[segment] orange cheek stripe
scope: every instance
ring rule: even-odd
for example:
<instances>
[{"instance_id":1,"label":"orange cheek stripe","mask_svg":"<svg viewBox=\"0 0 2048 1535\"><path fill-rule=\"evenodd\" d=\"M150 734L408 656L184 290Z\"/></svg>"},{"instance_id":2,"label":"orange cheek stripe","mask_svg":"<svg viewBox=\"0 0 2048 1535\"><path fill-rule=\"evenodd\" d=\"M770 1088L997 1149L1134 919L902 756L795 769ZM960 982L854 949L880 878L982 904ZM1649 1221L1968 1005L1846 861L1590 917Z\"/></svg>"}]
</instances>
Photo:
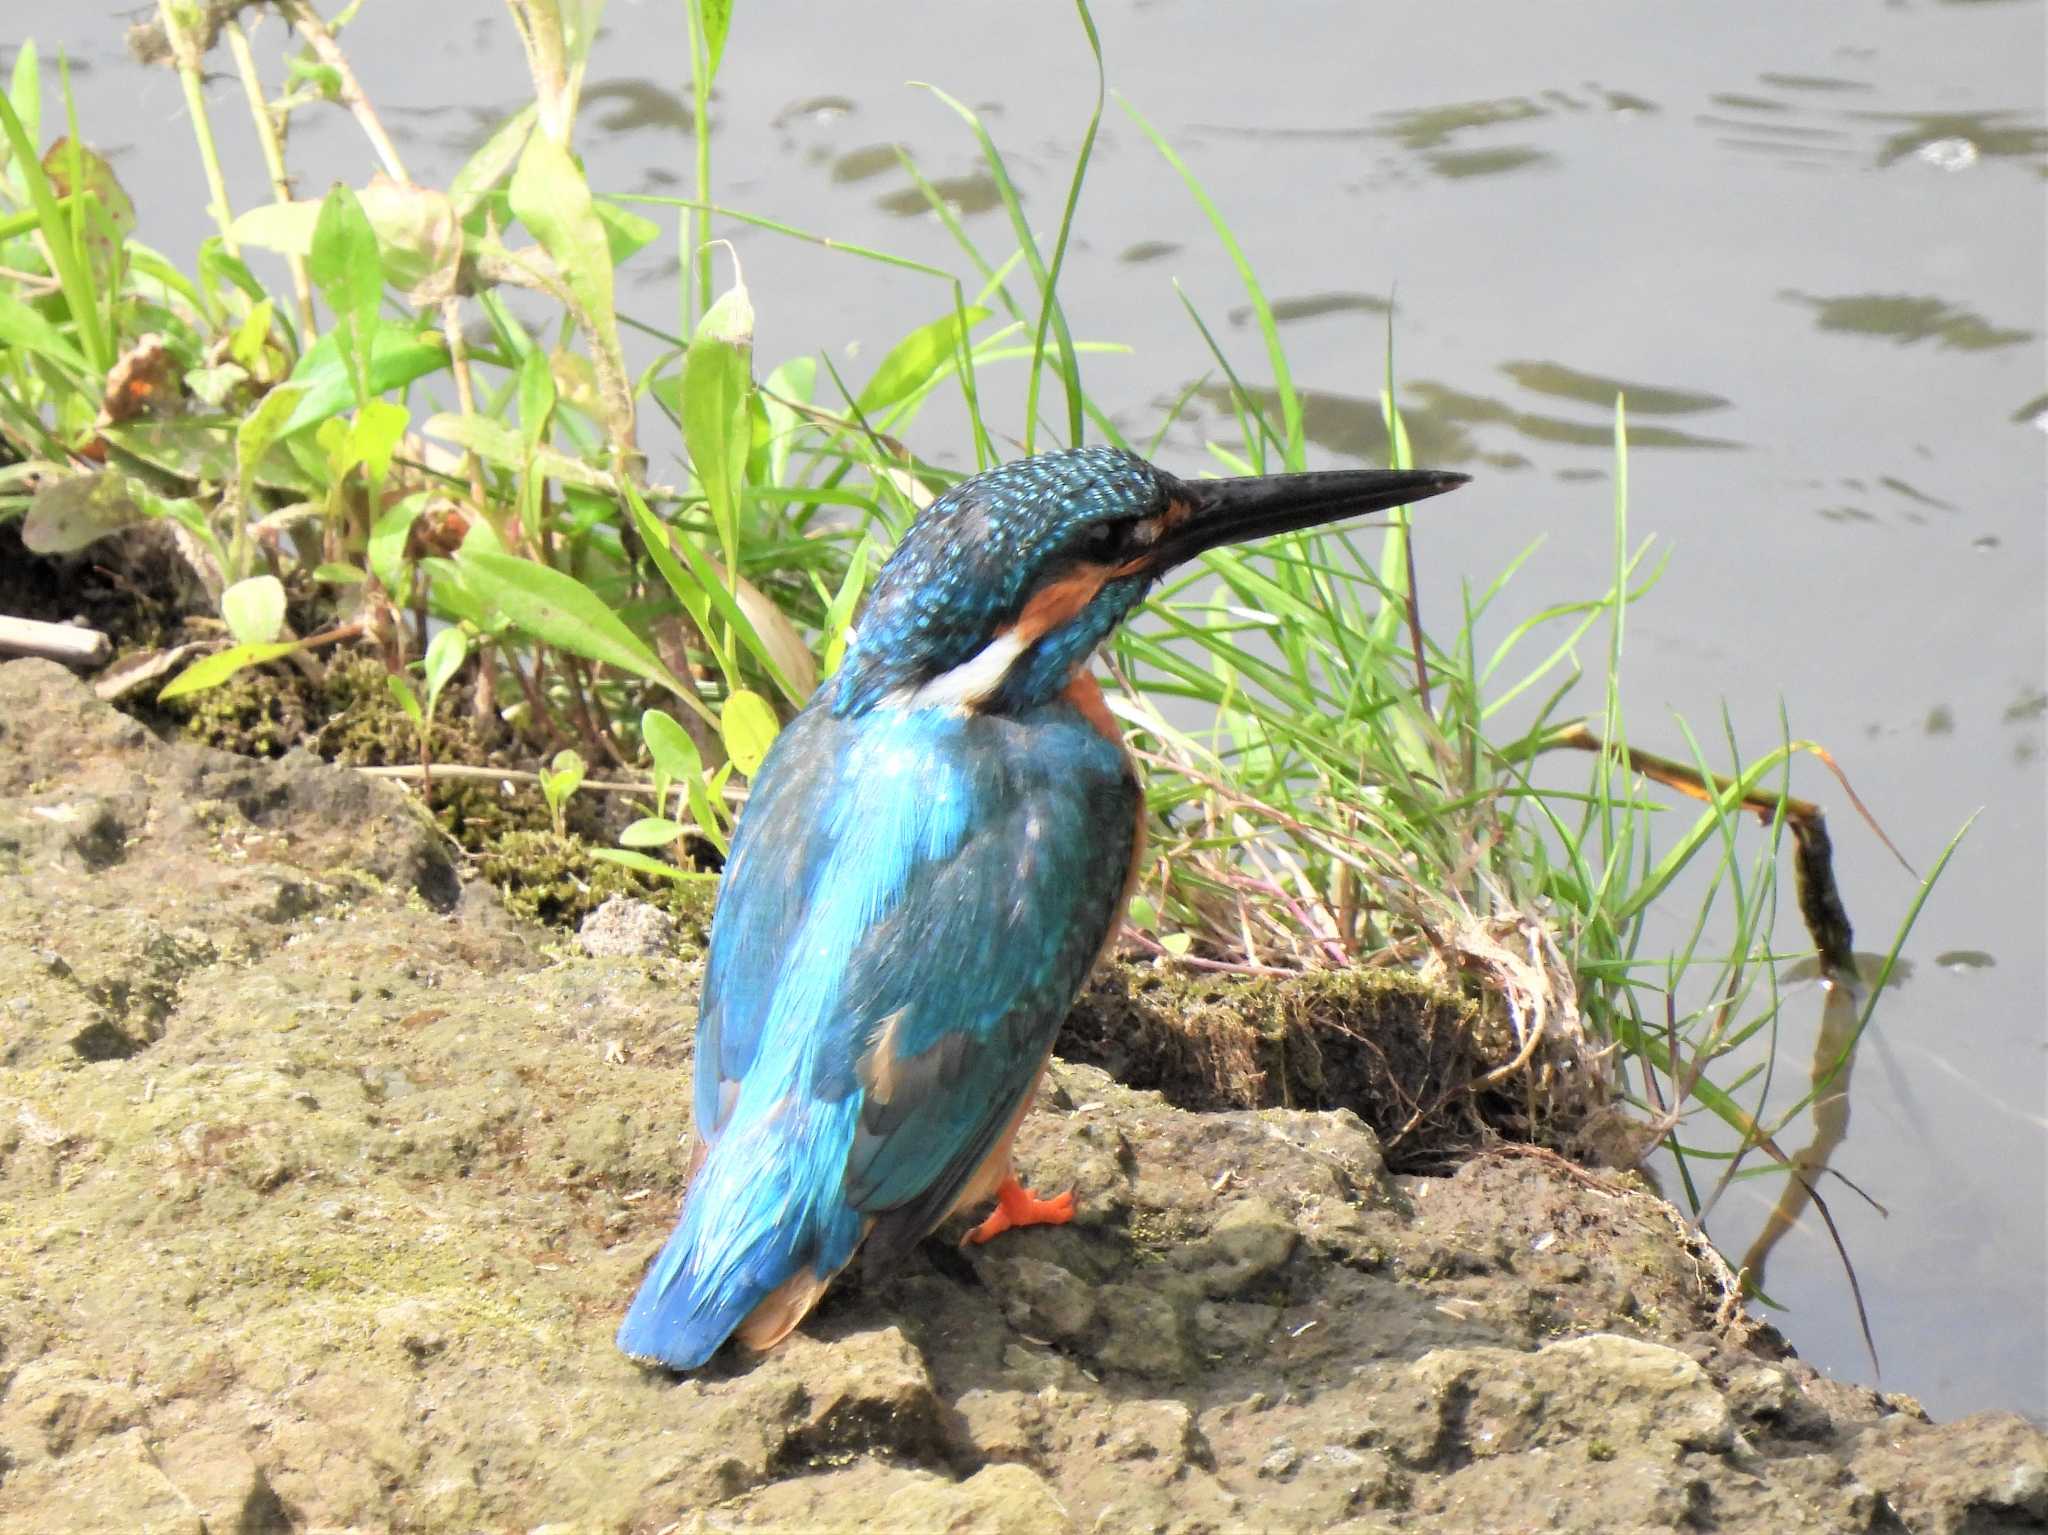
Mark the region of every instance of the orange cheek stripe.
<instances>
[{"instance_id":1,"label":"orange cheek stripe","mask_svg":"<svg viewBox=\"0 0 2048 1535\"><path fill-rule=\"evenodd\" d=\"M1014 627L1026 647L1034 643L1045 634L1079 614L1093 599L1113 573L1108 567L1085 565L1036 592L1022 610Z\"/></svg>"}]
</instances>

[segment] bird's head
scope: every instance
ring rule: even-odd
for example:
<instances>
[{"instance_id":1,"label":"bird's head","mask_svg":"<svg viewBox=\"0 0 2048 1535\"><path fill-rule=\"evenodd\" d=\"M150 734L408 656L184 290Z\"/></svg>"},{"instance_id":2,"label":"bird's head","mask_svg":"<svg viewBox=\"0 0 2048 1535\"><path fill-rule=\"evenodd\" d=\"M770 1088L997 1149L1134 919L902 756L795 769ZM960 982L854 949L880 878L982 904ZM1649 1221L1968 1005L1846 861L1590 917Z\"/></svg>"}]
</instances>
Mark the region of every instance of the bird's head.
<instances>
[{"instance_id":1,"label":"bird's head","mask_svg":"<svg viewBox=\"0 0 2048 1535\"><path fill-rule=\"evenodd\" d=\"M1433 496L1465 483L1464 475L1433 471L1341 471L1184 482L1120 449L1087 448L1020 459L971 478L940 497L920 515L880 573L835 686L833 712L852 715L876 707L931 707L1012 713L1048 702L1165 571L1205 550L1227 543L1313 526Z\"/></svg>"}]
</instances>

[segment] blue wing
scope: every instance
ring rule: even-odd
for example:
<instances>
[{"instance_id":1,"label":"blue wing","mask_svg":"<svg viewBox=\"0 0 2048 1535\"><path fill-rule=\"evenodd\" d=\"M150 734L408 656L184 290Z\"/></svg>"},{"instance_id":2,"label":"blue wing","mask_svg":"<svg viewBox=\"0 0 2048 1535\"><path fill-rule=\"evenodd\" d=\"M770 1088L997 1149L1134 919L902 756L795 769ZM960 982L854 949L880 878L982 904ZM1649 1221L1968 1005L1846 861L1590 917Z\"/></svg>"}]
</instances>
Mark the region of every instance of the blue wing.
<instances>
[{"instance_id":1,"label":"blue wing","mask_svg":"<svg viewBox=\"0 0 2048 1535\"><path fill-rule=\"evenodd\" d=\"M918 1064L910 1089L864 1106L862 1151L849 1182L863 1208L890 1208L910 1196L914 1164L871 1143L908 1124L924 1130L954 1119L936 1104L911 1112L963 1072L929 1053L942 1048L986 1063L971 1075L985 1087L988 1070L1020 1049L1034 1072L1106 935L1127 877L1139 792L1121 751L1062 704L1023 721L989 716L869 715L851 721L808 710L784 732L754 784L722 889L700 1001L694 1107L698 1136L715 1144L778 1014L800 1013L821 1035L807 1087L834 1101L859 1088L857 1064L889 1023L892 1060Z\"/></svg>"},{"instance_id":2,"label":"blue wing","mask_svg":"<svg viewBox=\"0 0 2048 1535\"><path fill-rule=\"evenodd\" d=\"M716 913L700 1011L694 1113L709 1153L675 1237L650 1274L621 1337L629 1350L679 1362L709 1352L760 1298L807 1264L822 1278L844 1265L866 1231L881 1257L917 1241L946 1214L1020 1105L1115 916L1129 870L1140 794L1123 752L1062 703L1023 718L880 710L848 719L809 709L784 732L754 783Z\"/></svg>"}]
</instances>

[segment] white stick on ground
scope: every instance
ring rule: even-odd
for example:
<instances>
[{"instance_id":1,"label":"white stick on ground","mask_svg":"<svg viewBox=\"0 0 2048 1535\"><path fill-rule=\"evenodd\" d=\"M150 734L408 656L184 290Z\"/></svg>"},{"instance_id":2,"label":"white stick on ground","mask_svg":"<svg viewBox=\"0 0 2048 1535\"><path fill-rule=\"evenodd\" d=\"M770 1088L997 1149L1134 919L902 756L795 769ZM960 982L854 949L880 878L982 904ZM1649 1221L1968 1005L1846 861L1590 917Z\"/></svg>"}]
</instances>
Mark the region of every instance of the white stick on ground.
<instances>
[{"instance_id":1,"label":"white stick on ground","mask_svg":"<svg viewBox=\"0 0 2048 1535\"><path fill-rule=\"evenodd\" d=\"M111 652L111 641L104 632L79 627L0 615L0 655L21 655L42 657L71 665L95 665L106 660Z\"/></svg>"}]
</instances>

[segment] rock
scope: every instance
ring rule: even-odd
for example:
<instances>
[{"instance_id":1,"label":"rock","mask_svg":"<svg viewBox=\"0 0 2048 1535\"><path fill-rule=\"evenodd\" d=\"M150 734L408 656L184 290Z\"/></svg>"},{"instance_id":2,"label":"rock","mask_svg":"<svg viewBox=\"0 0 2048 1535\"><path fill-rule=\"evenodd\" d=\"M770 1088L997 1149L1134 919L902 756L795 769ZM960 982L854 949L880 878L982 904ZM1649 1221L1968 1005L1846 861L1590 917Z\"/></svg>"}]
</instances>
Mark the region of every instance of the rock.
<instances>
[{"instance_id":1,"label":"rock","mask_svg":"<svg viewBox=\"0 0 2048 1535\"><path fill-rule=\"evenodd\" d=\"M1776 1365L1755 1364L1739 1367L1730 1373L1726 1393L1731 1410L1742 1418L1764 1426L1786 1438L1807 1440L1824 1439L1833 1432L1833 1424L1826 1411L1803 1390L1789 1371Z\"/></svg>"},{"instance_id":2,"label":"rock","mask_svg":"<svg viewBox=\"0 0 2048 1535\"><path fill-rule=\"evenodd\" d=\"M1249 1293L1277 1273L1291 1257L1299 1237L1292 1222L1271 1204L1260 1199L1240 1199L1225 1208L1205 1238L1186 1249L1184 1261L1194 1269L1203 1292L1212 1299L1224 1299Z\"/></svg>"},{"instance_id":3,"label":"rock","mask_svg":"<svg viewBox=\"0 0 2048 1535\"><path fill-rule=\"evenodd\" d=\"M997 1287L1006 1320L1020 1332L1054 1343L1072 1343L1085 1336L1095 1321L1097 1308L1095 1292L1070 1270L1028 1256L995 1260L991 1265L991 1283Z\"/></svg>"},{"instance_id":4,"label":"rock","mask_svg":"<svg viewBox=\"0 0 2048 1535\"><path fill-rule=\"evenodd\" d=\"M857 1333L827 1343L800 1336L766 1359L758 1372L764 1382L788 1381L797 1387L804 1406L804 1420L790 1429L778 1457L786 1463L826 1462L853 1452L885 1452L916 1458L938 1456L943 1442L939 1401L923 1357L897 1326Z\"/></svg>"},{"instance_id":5,"label":"rock","mask_svg":"<svg viewBox=\"0 0 2048 1535\"><path fill-rule=\"evenodd\" d=\"M1432 1459L1448 1445L1473 1456L1513 1454L1566 1442L1584 1442L1590 1453L1611 1459L1624 1448L1642 1448L1670 1458L1686 1450L1727 1451L1734 1443L1734 1423L1727 1402L1695 1361L1674 1349L1612 1334L1560 1341L1530 1355L1499 1350L1443 1350L1425 1356L1409 1372L1439 1413L1439 1432L1431 1437Z\"/></svg>"},{"instance_id":6,"label":"rock","mask_svg":"<svg viewBox=\"0 0 2048 1535\"><path fill-rule=\"evenodd\" d=\"M1013 1390L976 1389L963 1392L953 1403L963 1442L960 1448L973 1459L995 1461L1028 1461L1037 1459L1046 1448L1046 1413L1036 1393Z\"/></svg>"},{"instance_id":7,"label":"rock","mask_svg":"<svg viewBox=\"0 0 2048 1535\"><path fill-rule=\"evenodd\" d=\"M216 1535L203 1522L199 1510L157 1469L146 1433L138 1428L99 1442L89 1450L66 1459L62 1465L10 1470L0 1488L0 1535L83 1535L112 1528L138 1535Z\"/></svg>"},{"instance_id":8,"label":"rock","mask_svg":"<svg viewBox=\"0 0 2048 1535\"><path fill-rule=\"evenodd\" d=\"M291 1535L293 1519L269 1482L266 1473L238 1436L218 1431L204 1430L171 1440L156 1453L156 1467L197 1512L209 1535Z\"/></svg>"},{"instance_id":9,"label":"rock","mask_svg":"<svg viewBox=\"0 0 2048 1535\"><path fill-rule=\"evenodd\" d=\"M1154 1379L1179 1379L1187 1370L1188 1354L1184 1323L1171 1298L1152 1289L1132 1284L1116 1284L1102 1288L1099 1308L1105 1334L1095 1354L1107 1367Z\"/></svg>"},{"instance_id":10,"label":"rock","mask_svg":"<svg viewBox=\"0 0 2048 1535\"><path fill-rule=\"evenodd\" d=\"M1211 1454L1190 1407L1180 1400L1166 1399L1145 1401L1128 1401L1118 1404L1113 1415L1114 1426L1103 1448L1108 1458L1116 1462L1149 1462L1170 1476L1189 1464L1209 1465Z\"/></svg>"},{"instance_id":11,"label":"rock","mask_svg":"<svg viewBox=\"0 0 2048 1535\"><path fill-rule=\"evenodd\" d=\"M1866 1430L1850 1464L1857 1477L1879 1492L1890 1511L1915 1535L1968 1535L1980 1529L2048 1528L2048 1435L2014 1413L1980 1413L1947 1425L1924 1425L1902 1415Z\"/></svg>"},{"instance_id":12,"label":"rock","mask_svg":"<svg viewBox=\"0 0 2048 1535\"><path fill-rule=\"evenodd\" d=\"M1015 1464L988 1465L960 1484L948 1484L927 1478L894 1493L881 1505L879 1528L941 1535L1067 1535L1076 1525L1044 1480L1029 1469Z\"/></svg>"},{"instance_id":13,"label":"rock","mask_svg":"<svg viewBox=\"0 0 2048 1535\"><path fill-rule=\"evenodd\" d=\"M42 1457L62 1458L90 1446L102 1436L121 1433L134 1425L144 1414L135 1393L123 1385L98 1378L76 1362L60 1358L47 1358L26 1363L12 1378L0 1410L0 1443L17 1464Z\"/></svg>"},{"instance_id":14,"label":"rock","mask_svg":"<svg viewBox=\"0 0 2048 1535\"><path fill-rule=\"evenodd\" d=\"M578 930L578 944L586 955L595 958L653 958L669 953L677 936L674 918L650 903L620 895L610 897L584 918Z\"/></svg>"}]
</instances>

